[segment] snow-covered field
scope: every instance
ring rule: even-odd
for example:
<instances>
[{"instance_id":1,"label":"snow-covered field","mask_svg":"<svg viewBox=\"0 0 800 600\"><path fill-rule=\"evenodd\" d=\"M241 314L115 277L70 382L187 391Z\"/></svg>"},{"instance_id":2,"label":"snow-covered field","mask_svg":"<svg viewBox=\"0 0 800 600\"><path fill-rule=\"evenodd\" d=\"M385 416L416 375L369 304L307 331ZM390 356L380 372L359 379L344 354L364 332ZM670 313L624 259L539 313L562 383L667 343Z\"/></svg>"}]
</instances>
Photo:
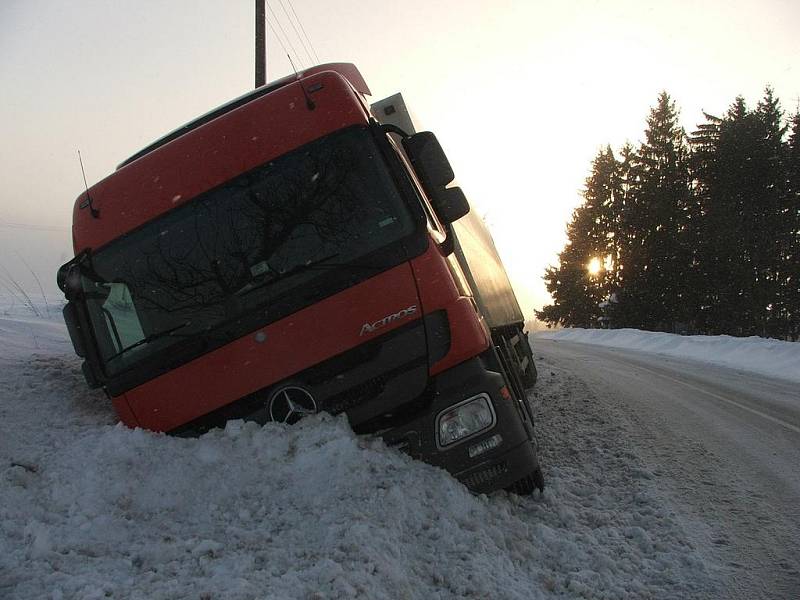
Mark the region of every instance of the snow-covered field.
<instances>
[{"instance_id":1,"label":"snow-covered field","mask_svg":"<svg viewBox=\"0 0 800 600\"><path fill-rule=\"evenodd\" d=\"M0 598L224 598L715 598L718 569L701 550L691 545L681 520L659 491L657 475L647 470L627 440L631 425L567 373L541 362L536 394L531 395L548 486L544 494L525 499L504 493L475 497L444 472L386 448L379 440L354 436L344 419L318 415L291 427L237 422L197 439L180 439L119 426L104 395L87 391L62 324L56 319L33 318L0 308Z\"/></svg>"},{"instance_id":2,"label":"snow-covered field","mask_svg":"<svg viewBox=\"0 0 800 600\"><path fill-rule=\"evenodd\" d=\"M534 338L569 341L660 354L704 362L779 378L800 382L800 343L787 342L757 337L738 338L729 336L687 336L630 329L605 330L596 329L567 328L553 331L543 330L536 333Z\"/></svg>"}]
</instances>

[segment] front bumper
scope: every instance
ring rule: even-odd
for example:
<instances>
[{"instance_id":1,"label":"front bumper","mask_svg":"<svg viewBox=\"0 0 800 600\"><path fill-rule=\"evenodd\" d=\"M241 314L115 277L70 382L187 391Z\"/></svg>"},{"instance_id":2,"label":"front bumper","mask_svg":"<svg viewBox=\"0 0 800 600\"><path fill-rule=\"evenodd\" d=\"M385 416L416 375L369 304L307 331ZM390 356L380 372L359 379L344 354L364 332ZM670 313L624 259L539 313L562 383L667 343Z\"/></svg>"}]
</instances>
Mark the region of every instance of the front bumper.
<instances>
[{"instance_id":1,"label":"front bumper","mask_svg":"<svg viewBox=\"0 0 800 600\"><path fill-rule=\"evenodd\" d=\"M411 421L384 433L383 437L388 445L397 447L415 458L445 469L475 493L486 493L507 487L516 481L530 474L538 468L538 457L532 441L532 423L526 407L519 401L500 391L507 386L503 376L489 368L491 355L481 355L434 377L435 392L429 409ZM497 422L490 428L447 447L439 448L437 444L436 419L441 412L462 401L482 393L488 394L495 412ZM469 448L498 434L503 438L501 444L474 457L469 457Z\"/></svg>"}]
</instances>

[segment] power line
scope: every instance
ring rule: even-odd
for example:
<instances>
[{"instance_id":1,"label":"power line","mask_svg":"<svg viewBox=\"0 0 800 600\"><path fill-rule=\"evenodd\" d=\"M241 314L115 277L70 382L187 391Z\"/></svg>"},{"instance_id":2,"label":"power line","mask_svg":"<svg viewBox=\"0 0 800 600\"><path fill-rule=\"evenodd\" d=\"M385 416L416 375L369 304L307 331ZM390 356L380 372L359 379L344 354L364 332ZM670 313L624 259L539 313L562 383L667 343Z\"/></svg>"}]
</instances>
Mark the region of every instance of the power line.
<instances>
[{"instance_id":1,"label":"power line","mask_svg":"<svg viewBox=\"0 0 800 600\"><path fill-rule=\"evenodd\" d=\"M267 8L283 34L286 41L295 57L302 68L304 68L303 63L293 46L280 21L275 13L271 7L269 3L267 3ZM272 28L274 33L276 31ZM269 20L266 21L269 23Z\"/></svg>"},{"instance_id":2,"label":"power line","mask_svg":"<svg viewBox=\"0 0 800 600\"><path fill-rule=\"evenodd\" d=\"M314 64L314 59L308 49L302 37L298 31L284 4L283 0L279 0L282 9L286 17L293 29L303 48L311 63Z\"/></svg>"},{"instance_id":3,"label":"power line","mask_svg":"<svg viewBox=\"0 0 800 600\"><path fill-rule=\"evenodd\" d=\"M286 47L269 20L267 20L267 24L277 40L284 51L285 55L289 58L291 64L291 59L288 51Z\"/></svg>"},{"instance_id":4,"label":"power line","mask_svg":"<svg viewBox=\"0 0 800 600\"><path fill-rule=\"evenodd\" d=\"M37 231L65 232L70 230L70 228L53 226L28 224L26 223L11 222L0 219L0 228L17 229Z\"/></svg>"},{"instance_id":5,"label":"power line","mask_svg":"<svg viewBox=\"0 0 800 600\"><path fill-rule=\"evenodd\" d=\"M320 61L314 48L312 43L305 30L301 21L296 13L291 0L287 0L294 16L297 22L300 26L301 30L309 44L316 60L316 63L319 65Z\"/></svg>"}]
</instances>

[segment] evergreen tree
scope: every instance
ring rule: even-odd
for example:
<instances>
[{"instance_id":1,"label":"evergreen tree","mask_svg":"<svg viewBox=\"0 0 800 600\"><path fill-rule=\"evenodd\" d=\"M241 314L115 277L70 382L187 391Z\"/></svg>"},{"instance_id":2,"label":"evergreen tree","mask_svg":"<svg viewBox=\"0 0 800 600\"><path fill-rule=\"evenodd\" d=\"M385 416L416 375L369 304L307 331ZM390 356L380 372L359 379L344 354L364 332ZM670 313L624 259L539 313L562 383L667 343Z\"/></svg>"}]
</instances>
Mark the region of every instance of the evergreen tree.
<instances>
[{"instance_id":1,"label":"evergreen tree","mask_svg":"<svg viewBox=\"0 0 800 600\"><path fill-rule=\"evenodd\" d=\"M595 327L601 314L598 304L608 297L614 287L615 276L612 257L616 255L614 233L617 212L614 204L619 196L618 186L617 163L611 150L608 146L599 152L592 164L592 173L586 181L583 204L575 209L567 229L568 243L559 256L559 266L547 268L544 279L554 302L536 313L538 318L552 325L559 324L566 326Z\"/></svg>"},{"instance_id":2,"label":"evergreen tree","mask_svg":"<svg viewBox=\"0 0 800 600\"><path fill-rule=\"evenodd\" d=\"M755 282L753 295L757 304L756 325L761 336L780 336L785 332L787 324L786 292L784 284L787 265L786 257L793 233L791 225L787 222L788 208L786 204L785 147L783 139L788 127L783 124L783 112L771 88L767 87L755 111L760 127L760 142L756 159L761 168L758 195L753 211L758 229L754 233L755 237L753 253Z\"/></svg>"},{"instance_id":3,"label":"evergreen tree","mask_svg":"<svg viewBox=\"0 0 800 600\"><path fill-rule=\"evenodd\" d=\"M609 147L596 155L584 192L584 203L575 210L567 230L569 241L559 257L560 266L547 269L545 280L555 302L538 313L539 319L568 326L593 326L602 312L597 305L613 294L619 302L613 305L614 326L669 330L689 328L706 333L773 336L796 339L800 336L800 111L792 118L788 143L783 141L787 130L780 104L769 86L754 111L749 109L740 95L722 118L708 114L688 141L679 124L676 105L664 91L649 116L644 141L636 151L627 143L617 161Z\"/></svg>"},{"instance_id":4,"label":"evergreen tree","mask_svg":"<svg viewBox=\"0 0 800 600\"><path fill-rule=\"evenodd\" d=\"M755 111L748 110L743 97L738 96L719 125L719 134L712 168L708 179L710 190L705 218L713 256L709 259L711 267L709 281L715 291L711 309L714 332L738 335L778 335L786 326L786 308L782 291L790 233L782 230L786 228L784 212L786 180L784 173L782 112L771 90L767 88L765 95Z\"/></svg>"},{"instance_id":5,"label":"evergreen tree","mask_svg":"<svg viewBox=\"0 0 800 600\"><path fill-rule=\"evenodd\" d=\"M690 218L691 242L694 249L694 303L696 307L695 324L697 331L708 333L714 330L717 319L715 311L719 305L719 300L715 274L722 270L719 263L720 253L716 243L721 240L731 244L735 241L718 235L711 222L717 215L715 211L714 196L717 168L717 150L719 143L721 118L705 113L706 122L699 124L689 140L691 150L690 163L693 213Z\"/></svg>"},{"instance_id":6,"label":"evergreen tree","mask_svg":"<svg viewBox=\"0 0 800 600\"><path fill-rule=\"evenodd\" d=\"M616 237L616 279L615 298L624 300L615 306L616 326L637 327L644 319L647 311L646 300L641 297L641 288L637 285L643 266L646 262L646 254L643 244L644 236L640 233L646 226L643 218L646 213L639 204L636 193L642 170L636 151L630 143L626 143L621 150L618 171L620 198L618 204L618 221Z\"/></svg>"},{"instance_id":7,"label":"evergreen tree","mask_svg":"<svg viewBox=\"0 0 800 600\"><path fill-rule=\"evenodd\" d=\"M620 291L624 283L625 277L624 264L632 259L631 232L629 225L630 217L635 214L635 199L631 191L635 175L633 168L636 158L635 151L630 143L626 142L620 152L620 159L616 161L615 178L613 189L613 198L608 207L610 215L607 235L610 241L608 251L612 268L608 279L609 291L616 296Z\"/></svg>"},{"instance_id":8,"label":"evergreen tree","mask_svg":"<svg viewBox=\"0 0 800 600\"><path fill-rule=\"evenodd\" d=\"M711 333L746 334L751 332L753 299L751 246L752 240L747 217L753 194L751 187L754 177L750 161L758 141L759 126L755 117L747 107L743 97L738 96L719 125L719 133L708 181L709 190L706 207L706 230L708 234L708 281L712 291L710 313Z\"/></svg>"},{"instance_id":9,"label":"evergreen tree","mask_svg":"<svg viewBox=\"0 0 800 600\"><path fill-rule=\"evenodd\" d=\"M787 314L787 338L794 340L800 339L800 110L791 119L790 133L786 154L786 183L785 202L786 208L785 221L790 232L785 256L787 267L783 280L785 303Z\"/></svg>"},{"instance_id":10,"label":"evergreen tree","mask_svg":"<svg viewBox=\"0 0 800 600\"><path fill-rule=\"evenodd\" d=\"M624 314L630 326L646 329L660 329L673 330L680 321L687 322L695 311L695 307L688 305L688 286L686 275L692 266L691 250L688 244L688 227L690 196L688 169L688 153L684 130L679 126L677 108L666 92L662 92L648 119L644 142L640 147L629 169L630 183L628 193L630 201L626 207L627 256L622 259L623 278L620 297L620 312Z\"/></svg>"}]
</instances>

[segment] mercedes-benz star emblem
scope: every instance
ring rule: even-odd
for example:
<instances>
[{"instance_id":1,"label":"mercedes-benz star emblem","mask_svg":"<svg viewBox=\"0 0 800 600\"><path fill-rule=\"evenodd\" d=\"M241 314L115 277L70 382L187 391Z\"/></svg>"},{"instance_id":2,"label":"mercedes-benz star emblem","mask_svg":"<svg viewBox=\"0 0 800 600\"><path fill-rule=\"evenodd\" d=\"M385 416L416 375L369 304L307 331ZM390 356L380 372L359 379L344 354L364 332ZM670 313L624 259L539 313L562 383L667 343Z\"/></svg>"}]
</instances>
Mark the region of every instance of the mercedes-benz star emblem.
<instances>
[{"instance_id":1,"label":"mercedes-benz star emblem","mask_svg":"<svg viewBox=\"0 0 800 600\"><path fill-rule=\"evenodd\" d=\"M274 392L269 401L269 413L272 420L283 423L290 424L294 424L304 416L318 413L318 408L315 400L309 391L303 388L296 386L286 386Z\"/></svg>"}]
</instances>

